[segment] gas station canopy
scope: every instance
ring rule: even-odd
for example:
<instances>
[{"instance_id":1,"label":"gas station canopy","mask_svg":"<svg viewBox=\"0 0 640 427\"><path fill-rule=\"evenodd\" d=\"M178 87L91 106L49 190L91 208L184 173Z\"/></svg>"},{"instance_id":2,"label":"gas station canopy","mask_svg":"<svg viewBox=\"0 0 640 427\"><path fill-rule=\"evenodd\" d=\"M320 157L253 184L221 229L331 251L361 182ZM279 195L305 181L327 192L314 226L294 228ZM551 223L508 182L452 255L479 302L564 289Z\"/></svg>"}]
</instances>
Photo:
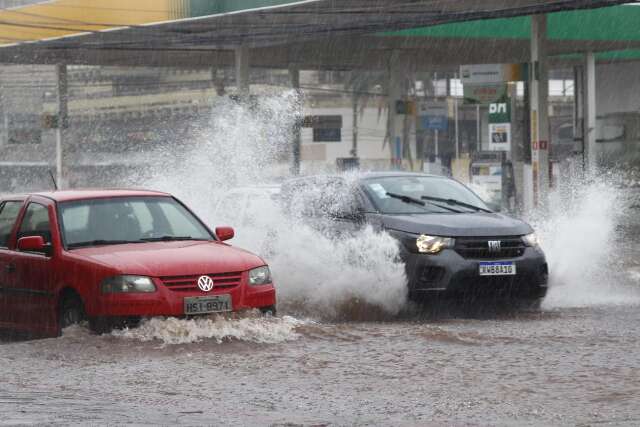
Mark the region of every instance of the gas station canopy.
<instances>
[{"instance_id":1,"label":"gas station canopy","mask_svg":"<svg viewBox=\"0 0 640 427\"><path fill-rule=\"evenodd\" d=\"M512 61L528 55L528 14L549 13L552 30L554 13L562 20L562 14L580 13L576 9L587 9L629 3L623 0L359 0L222 0L216 1L194 0L55 0L0 11L0 63L195 66L230 65L234 63L234 49L244 45L251 50L251 67L292 67L326 68L379 67L386 59L390 50L402 50L409 56L420 56L426 65L435 61L460 63L463 56L467 55L463 62L483 62L482 57L498 62L504 57ZM585 43L590 43L590 50L605 51L640 48L640 37L572 37L583 32L566 31L566 37L552 38L551 54L567 54L586 50ZM617 29L600 20L596 30L608 29L610 33ZM496 34L483 35L492 24L503 29ZM596 12L619 8L598 9L581 13ZM438 43L425 43L425 39L437 39Z\"/></svg>"}]
</instances>

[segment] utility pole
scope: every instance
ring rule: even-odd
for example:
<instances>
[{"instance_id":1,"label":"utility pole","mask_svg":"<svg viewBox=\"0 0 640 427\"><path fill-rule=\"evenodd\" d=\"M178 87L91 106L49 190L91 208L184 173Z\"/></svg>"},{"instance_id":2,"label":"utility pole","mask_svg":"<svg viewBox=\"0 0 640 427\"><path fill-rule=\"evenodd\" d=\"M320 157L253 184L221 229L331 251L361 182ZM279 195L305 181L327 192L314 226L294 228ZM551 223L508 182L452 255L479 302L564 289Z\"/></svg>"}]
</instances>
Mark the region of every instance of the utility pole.
<instances>
[{"instance_id":1,"label":"utility pole","mask_svg":"<svg viewBox=\"0 0 640 427\"><path fill-rule=\"evenodd\" d=\"M292 144L292 156L291 175L299 175L301 166L301 125L300 120L297 120L293 127ZM289 68L289 74L292 88L297 92L298 97L300 97L300 70L297 68ZM302 110L302 105L299 106ZM300 99L296 100L300 102Z\"/></svg>"},{"instance_id":2,"label":"utility pole","mask_svg":"<svg viewBox=\"0 0 640 427\"><path fill-rule=\"evenodd\" d=\"M532 66L530 72L530 102L529 106L530 118L531 160L533 206L525 206L526 209L545 205L549 187L549 162L548 158L549 148L548 93L548 65L547 42L547 22L546 15L536 15L531 17L531 62Z\"/></svg>"},{"instance_id":3,"label":"utility pole","mask_svg":"<svg viewBox=\"0 0 640 427\"><path fill-rule=\"evenodd\" d=\"M586 160L585 164L587 173L591 173L595 172L597 163L596 152L596 94L595 65L595 56L593 52L589 52L585 55L584 64L584 69L582 83L583 99L583 130L582 130L584 149Z\"/></svg>"},{"instance_id":4,"label":"utility pole","mask_svg":"<svg viewBox=\"0 0 640 427\"><path fill-rule=\"evenodd\" d=\"M392 169L402 169L402 162L403 126L403 119L397 111L397 103L404 100L403 82L402 77L402 72L399 55L399 51L393 51L390 57L389 70L389 85L388 102L389 126L388 133L390 148Z\"/></svg>"},{"instance_id":5,"label":"utility pole","mask_svg":"<svg viewBox=\"0 0 640 427\"><path fill-rule=\"evenodd\" d=\"M56 131L56 180L57 186L60 190L65 187L63 167L63 135L68 123L68 81L67 68L66 64L58 64L56 67L57 89L57 111L58 113Z\"/></svg>"},{"instance_id":6,"label":"utility pole","mask_svg":"<svg viewBox=\"0 0 640 427\"><path fill-rule=\"evenodd\" d=\"M235 49L236 86L237 84L238 95L242 97L248 97L250 90L249 73L250 65L249 50L246 45L241 45Z\"/></svg>"}]
</instances>

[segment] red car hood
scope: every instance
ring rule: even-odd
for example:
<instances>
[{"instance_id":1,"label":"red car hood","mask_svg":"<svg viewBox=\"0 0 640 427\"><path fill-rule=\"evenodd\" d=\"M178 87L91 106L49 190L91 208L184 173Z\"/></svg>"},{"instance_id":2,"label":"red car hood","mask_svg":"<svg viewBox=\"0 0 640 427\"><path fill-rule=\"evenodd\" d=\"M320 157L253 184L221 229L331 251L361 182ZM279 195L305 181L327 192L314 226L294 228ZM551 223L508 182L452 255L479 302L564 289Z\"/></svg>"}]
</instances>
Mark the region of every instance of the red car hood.
<instances>
[{"instance_id":1,"label":"red car hood","mask_svg":"<svg viewBox=\"0 0 640 427\"><path fill-rule=\"evenodd\" d=\"M73 254L118 270L123 274L143 275L152 277L194 275L243 271L266 264L259 257L243 250L218 242L205 242L183 241L181 242L161 242L114 245L77 249L73 250Z\"/></svg>"}]
</instances>

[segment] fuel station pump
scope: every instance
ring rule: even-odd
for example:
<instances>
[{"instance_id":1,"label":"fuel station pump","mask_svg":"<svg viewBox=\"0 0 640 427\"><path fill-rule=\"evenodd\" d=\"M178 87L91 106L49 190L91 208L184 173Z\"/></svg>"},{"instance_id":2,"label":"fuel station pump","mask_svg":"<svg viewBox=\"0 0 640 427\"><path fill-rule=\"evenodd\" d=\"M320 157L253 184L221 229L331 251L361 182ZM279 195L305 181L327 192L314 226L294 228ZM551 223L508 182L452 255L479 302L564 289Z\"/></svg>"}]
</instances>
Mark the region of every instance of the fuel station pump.
<instances>
[{"instance_id":1,"label":"fuel station pump","mask_svg":"<svg viewBox=\"0 0 640 427\"><path fill-rule=\"evenodd\" d=\"M500 210L513 211L515 207L515 203L516 189L514 179L513 166L511 161L507 160L506 152L502 151L481 151L472 153L469 168L469 174L470 182L473 187L480 187L483 193L482 196L490 207L495 210Z\"/></svg>"}]
</instances>

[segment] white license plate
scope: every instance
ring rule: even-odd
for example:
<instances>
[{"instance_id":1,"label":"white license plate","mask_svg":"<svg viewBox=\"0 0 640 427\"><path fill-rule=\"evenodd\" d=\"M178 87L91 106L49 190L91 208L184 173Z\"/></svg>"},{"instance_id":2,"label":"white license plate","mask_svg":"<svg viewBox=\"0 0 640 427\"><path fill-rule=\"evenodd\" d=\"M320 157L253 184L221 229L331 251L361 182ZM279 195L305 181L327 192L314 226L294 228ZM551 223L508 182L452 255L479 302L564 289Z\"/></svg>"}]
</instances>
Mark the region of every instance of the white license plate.
<instances>
[{"instance_id":1,"label":"white license plate","mask_svg":"<svg viewBox=\"0 0 640 427\"><path fill-rule=\"evenodd\" d=\"M512 275L516 275L516 266L514 262L479 262L479 272L480 276L491 276Z\"/></svg>"},{"instance_id":2,"label":"white license plate","mask_svg":"<svg viewBox=\"0 0 640 427\"><path fill-rule=\"evenodd\" d=\"M196 314L200 314L232 311L232 302L230 294L219 295L202 297L184 297L184 311L186 315Z\"/></svg>"}]
</instances>

